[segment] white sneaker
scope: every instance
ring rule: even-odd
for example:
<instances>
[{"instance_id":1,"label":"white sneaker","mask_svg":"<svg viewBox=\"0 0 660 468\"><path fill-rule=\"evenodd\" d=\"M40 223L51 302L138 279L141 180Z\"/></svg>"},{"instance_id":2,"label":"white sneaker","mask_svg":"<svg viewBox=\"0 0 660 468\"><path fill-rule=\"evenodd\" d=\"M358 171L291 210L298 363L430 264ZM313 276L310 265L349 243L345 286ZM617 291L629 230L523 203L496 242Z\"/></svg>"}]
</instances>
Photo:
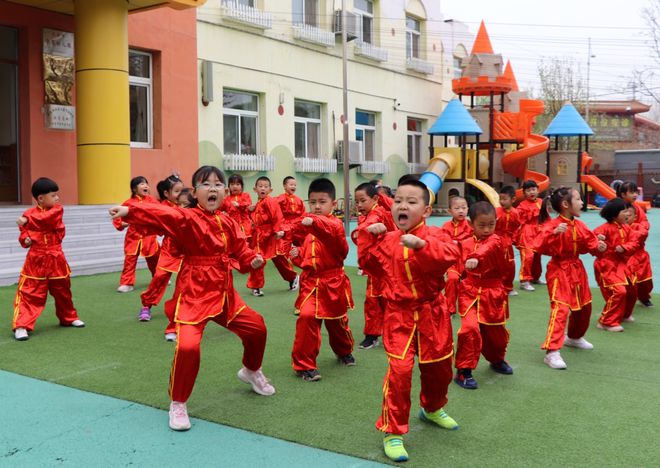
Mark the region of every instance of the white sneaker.
<instances>
[{"instance_id":1,"label":"white sneaker","mask_svg":"<svg viewBox=\"0 0 660 468\"><path fill-rule=\"evenodd\" d=\"M172 332L173 333L166 333L165 336L165 340L169 342L176 342L177 334Z\"/></svg>"},{"instance_id":2,"label":"white sneaker","mask_svg":"<svg viewBox=\"0 0 660 468\"><path fill-rule=\"evenodd\" d=\"M71 324L72 327L80 328L85 327L85 323L82 320L76 319Z\"/></svg>"},{"instance_id":3,"label":"white sneaker","mask_svg":"<svg viewBox=\"0 0 660 468\"><path fill-rule=\"evenodd\" d=\"M508 296L517 296L520 294L517 291L512 289L512 290L508 292Z\"/></svg>"},{"instance_id":4,"label":"white sneaker","mask_svg":"<svg viewBox=\"0 0 660 468\"><path fill-rule=\"evenodd\" d=\"M559 351L551 351L545 354L544 361L550 368L557 369L566 369L567 367L566 363L565 363L560 354Z\"/></svg>"},{"instance_id":5,"label":"white sneaker","mask_svg":"<svg viewBox=\"0 0 660 468\"><path fill-rule=\"evenodd\" d=\"M630 323L635 322L635 319L632 315L628 317L623 319L624 322L626 322Z\"/></svg>"},{"instance_id":6,"label":"white sneaker","mask_svg":"<svg viewBox=\"0 0 660 468\"><path fill-rule=\"evenodd\" d=\"M238 378L243 382L251 385L254 392L264 396L270 396L275 394L275 389L270 383L263 373L261 369L255 371L251 371L243 366L237 373Z\"/></svg>"},{"instance_id":7,"label":"white sneaker","mask_svg":"<svg viewBox=\"0 0 660 468\"><path fill-rule=\"evenodd\" d=\"M14 332L15 338L16 340L21 341L25 341L29 339L28 333L26 329L24 328L17 328Z\"/></svg>"},{"instance_id":8,"label":"white sneaker","mask_svg":"<svg viewBox=\"0 0 660 468\"><path fill-rule=\"evenodd\" d=\"M130 292L134 290L134 287L131 285L121 285L117 288L117 292L121 293L125 293Z\"/></svg>"},{"instance_id":9,"label":"white sneaker","mask_svg":"<svg viewBox=\"0 0 660 468\"><path fill-rule=\"evenodd\" d=\"M264 296L264 294L261 289L256 288L252 290L252 295L256 297L260 297Z\"/></svg>"},{"instance_id":10,"label":"white sneaker","mask_svg":"<svg viewBox=\"0 0 660 468\"><path fill-rule=\"evenodd\" d=\"M570 347L588 350L594 349L594 346L583 337L576 339L569 338L568 336L565 336L564 345Z\"/></svg>"},{"instance_id":11,"label":"white sneaker","mask_svg":"<svg viewBox=\"0 0 660 468\"><path fill-rule=\"evenodd\" d=\"M534 284L543 285L547 285L546 281L540 278L537 280L533 281Z\"/></svg>"},{"instance_id":12,"label":"white sneaker","mask_svg":"<svg viewBox=\"0 0 660 468\"><path fill-rule=\"evenodd\" d=\"M292 291L297 291L299 288L299 283L300 277L301 276L297 275L296 276L292 282L291 281L289 290Z\"/></svg>"},{"instance_id":13,"label":"white sneaker","mask_svg":"<svg viewBox=\"0 0 660 468\"><path fill-rule=\"evenodd\" d=\"M528 280L520 283L520 288L521 290L530 291L535 291L535 289Z\"/></svg>"},{"instance_id":14,"label":"white sneaker","mask_svg":"<svg viewBox=\"0 0 660 468\"><path fill-rule=\"evenodd\" d=\"M625 330L624 329L621 325L609 326L604 325L599 322L597 324L597 328L611 332L622 332Z\"/></svg>"},{"instance_id":15,"label":"white sneaker","mask_svg":"<svg viewBox=\"0 0 660 468\"><path fill-rule=\"evenodd\" d=\"M169 415L169 427L174 430L179 431L183 431L187 430L191 428L191 424L188 415L187 410L187 406L185 402L180 402L172 401L170 406Z\"/></svg>"}]
</instances>

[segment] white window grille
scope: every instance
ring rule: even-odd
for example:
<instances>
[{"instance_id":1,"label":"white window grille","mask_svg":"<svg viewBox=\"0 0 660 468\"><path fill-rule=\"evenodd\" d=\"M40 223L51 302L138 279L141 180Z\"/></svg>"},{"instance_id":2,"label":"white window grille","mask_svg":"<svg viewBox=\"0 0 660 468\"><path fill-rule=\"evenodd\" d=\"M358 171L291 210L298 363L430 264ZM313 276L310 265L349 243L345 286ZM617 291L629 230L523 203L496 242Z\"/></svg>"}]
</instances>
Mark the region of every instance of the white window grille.
<instances>
[{"instance_id":1,"label":"white window grille","mask_svg":"<svg viewBox=\"0 0 660 468\"><path fill-rule=\"evenodd\" d=\"M153 148L153 93L152 56L150 53L133 50L129 50L129 94L130 116L130 141L131 147L146 148Z\"/></svg>"}]
</instances>

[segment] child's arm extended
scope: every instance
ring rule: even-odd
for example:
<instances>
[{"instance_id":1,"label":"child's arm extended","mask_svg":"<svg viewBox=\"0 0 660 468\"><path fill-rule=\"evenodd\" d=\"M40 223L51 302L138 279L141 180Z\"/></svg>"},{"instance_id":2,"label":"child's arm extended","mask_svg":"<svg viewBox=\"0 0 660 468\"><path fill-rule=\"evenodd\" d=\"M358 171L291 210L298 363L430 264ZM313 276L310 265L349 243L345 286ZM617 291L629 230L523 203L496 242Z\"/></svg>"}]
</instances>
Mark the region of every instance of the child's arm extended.
<instances>
[{"instance_id":1,"label":"child's arm extended","mask_svg":"<svg viewBox=\"0 0 660 468\"><path fill-rule=\"evenodd\" d=\"M116 206L110 209L109 211L114 223L116 219L122 219L129 223L138 227L146 235L166 235L183 244L186 239L184 229L187 224L186 211L164 205L128 203L127 205Z\"/></svg>"},{"instance_id":2,"label":"child's arm extended","mask_svg":"<svg viewBox=\"0 0 660 468\"><path fill-rule=\"evenodd\" d=\"M324 216L320 216L311 214L307 214L300 223L307 228L307 232L312 234L325 244L333 247L333 251L345 258L348 253L348 247L342 225L338 223L335 219Z\"/></svg>"},{"instance_id":3,"label":"child's arm extended","mask_svg":"<svg viewBox=\"0 0 660 468\"><path fill-rule=\"evenodd\" d=\"M32 209L25 212L22 217L28 221L23 225L28 229L38 231L47 232L55 230L62 221L63 211L62 205L57 205L47 210L40 210Z\"/></svg>"},{"instance_id":4,"label":"child's arm extended","mask_svg":"<svg viewBox=\"0 0 660 468\"><path fill-rule=\"evenodd\" d=\"M228 240L229 256L233 258L238 262L239 272L244 273L248 273L253 268L259 268L263 262L263 258L257 254L249 247L245 238L240 229L238 223L230 218L223 219L223 223L227 223L225 227L228 232L230 239Z\"/></svg>"},{"instance_id":5,"label":"child's arm extended","mask_svg":"<svg viewBox=\"0 0 660 468\"><path fill-rule=\"evenodd\" d=\"M401 242L404 246L415 250L415 262L422 272L443 274L449 268L458 260L461 258L461 251L459 246L453 241L449 241L445 235L429 235L425 240L411 234L401 235Z\"/></svg>"},{"instance_id":6,"label":"child's arm extended","mask_svg":"<svg viewBox=\"0 0 660 468\"><path fill-rule=\"evenodd\" d=\"M466 259L465 268L468 270L476 270L482 274L488 271L501 267L501 262L497 261L503 256L504 248L500 237L498 236L492 235L480 244L474 252L471 252L466 255Z\"/></svg>"},{"instance_id":7,"label":"child's arm extended","mask_svg":"<svg viewBox=\"0 0 660 468\"><path fill-rule=\"evenodd\" d=\"M18 239L21 246L25 248L29 248L32 244L32 240L29 236L29 232L28 231L24 226L27 221L24 217L25 221L23 224L19 224L19 231L20 229L19 239ZM20 217L18 221L21 221Z\"/></svg>"}]
</instances>

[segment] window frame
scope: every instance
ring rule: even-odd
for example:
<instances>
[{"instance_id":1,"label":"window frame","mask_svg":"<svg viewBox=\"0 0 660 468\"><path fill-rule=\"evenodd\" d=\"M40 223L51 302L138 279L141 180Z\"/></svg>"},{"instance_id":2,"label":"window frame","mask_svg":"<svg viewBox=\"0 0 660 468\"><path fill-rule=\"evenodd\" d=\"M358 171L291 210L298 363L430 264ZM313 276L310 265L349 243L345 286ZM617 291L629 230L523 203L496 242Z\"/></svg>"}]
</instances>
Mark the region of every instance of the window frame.
<instances>
[{"instance_id":1,"label":"window frame","mask_svg":"<svg viewBox=\"0 0 660 468\"><path fill-rule=\"evenodd\" d=\"M414 17L406 15L406 58L409 59L414 58L421 59L421 21ZM409 28L409 21L415 22L418 28L417 30ZM415 36L417 40L417 50L415 56L414 42Z\"/></svg>"},{"instance_id":2,"label":"window frame","mask_svg":"<svg viewBox=\"0 0 660 468\"><path fill-rule=\"evenodd\" d=\"M294 99L294 158L297 158L296 144L297 140L295 135L296 129L296 124L304 124L304 156L301 157L309 159L321 159L321 139L322 119L323 115L322 110L322 104L317 102L300 99ZM319 119L314 118L297 116L295 114L296 103L298 102L318 106L319 114ZM311 157L308 152L309 138L309 124L318 124L316 137L317 145L317 154Z\"/></svg>"},{"instance_id":3,"label":"window frame","mask_svg":"<svg viewBox=\"0 0 660 468\"><path fill-rule=\"evenodd\" d=\"M132 54L145 56L149 58L149 78L139 77L130 74L130 66L129 69L129 96L131 86L146 88L147 92L147 140L146 142L130 141L130 148L141 148L154 149L154 124L153 87L154 83L153 72L153 68L154 54L149 52L129 48L129 61ZM130 96L129 98L129 110L130 108ZM130 135L130 127L129 129L129 137ZM130 123L130 114L129 121Z\"/></svg>"},{"instance_id":4,"label":"window frame","mask_svg":"<svg viewBox=\"0 0 660 468\"><path fill-rule=\"evenodd\" d=\"M423 132L422 130L424 122L423 120L409 117L407 119L407 143L412 137L413 144L417 138L419 147L417 154L417 160L415 160L415 154L410 155L410 146L408 146L408 156L407 154L408 163L417 164L421 164L422 146ZM414 121L418 123L419 127L418 131L409 130L409 125L408 125L410 121ZM412 145L414 154L415 145Z\"/></svg>"},{"instance_id":5,"label":"window frame","mask_svg":"<svg viewBox=\"0 0 660 468\"><path fill-rule=\"evenodd\" d=\"M300 24L318 28L320 27L320 0L311 0L311 1L315 3L315 12L314 16L309 15L306 11L307 7L307 3L309 0L292 0L294 4L299 2L301 6L300 15L302 19L296 18L297 14L295 12L296 9L294 5L292 9L293 13L292 21L294 25ZM309 17L314 19L314 23L307 22Z\"/></svg>"},{"instance_id":6,"label":"window frame","mask_svg":"<svg viewBox=\"0 0 660 468\"><path fill-rule=\"evenodd\" d=\"M360 159L363 161L376 161L376 157L377 115L375 112L356 109L355 112L355 135L356 141L358 141L360 145ZM374 125L358 124L357 113L362 113L373 116ZM372 144L372 159L367 159L366 143L366 139L365 137L367 133L373 133ZM363 135L362 140L358 139L358 132L362 132Z\"/></svg>"},{"instance_id":7,"label":"window frame","mask_svg":"<svg viewBox=\"0 0 660 468\"><path fill-rule=\"evenodd\" d=\"M254 111L228 108L223 106L222 110L223 124L223 154L252 155L258 155L260 148L260 97L258 93L244 91L228 88L223 88L223 95L228 92L238 94L250 95L256 98L257 111ZM236 140L238 144L238 153L225 153L225 137L224 118L227 114L238 118L238 134ZM241 136L242 118L247 117L254 118L256 123L255 128L255 142L256 144L253 153L243 153Z\"/></svg>"},{"instance_id":8,"label":"window frame","mask_svg":"<svg viewBox=\"0 0 660 468\"><path fill-rule=\"evenodd\" d=\"M360 17L360 22L359 35L358 40L364 43L375 45L374 36L374 0L363 0L371 6L371 12L362 9L354 5L353 11L356 15ZM364 35L365 17L370 21L369 26L369 36L370 36L368 41L364 39Z\"/></svg>"}]
</instances>

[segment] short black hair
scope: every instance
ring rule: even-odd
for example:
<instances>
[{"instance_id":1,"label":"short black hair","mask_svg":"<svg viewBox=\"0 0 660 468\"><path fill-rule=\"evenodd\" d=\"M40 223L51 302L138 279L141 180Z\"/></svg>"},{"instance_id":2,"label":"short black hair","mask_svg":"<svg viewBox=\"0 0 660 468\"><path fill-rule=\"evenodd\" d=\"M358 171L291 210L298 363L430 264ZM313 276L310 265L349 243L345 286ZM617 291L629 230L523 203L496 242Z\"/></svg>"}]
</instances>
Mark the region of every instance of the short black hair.
<instances>
[{"instance_id":1,"label":"short black hair","mask_svg":"<svg viewBox=\"0 0 660 468\"><path fill-rule=\"evenodd\" d=\"M508 195L513 199L515 199L516 195L516 191L514 187L510 185L506 185L508 186L504 186L500 189L499 194L504 194Z\"/></svg>"},{"instance_id":2,"label":"short black hair","mask_svg":"<svg viewBox=\"0 0 660 468\"><path fill-rule=\"evenodd\" d=\"M478 216L483 215L491 215L496 216L496 211L494 206L490 202L486 201L481 201L474 203L470 206L468 211L468 215L471 221L474 221Z\"/></svg>"},{"instance_id":3,"label":"short black hair","mask_svg":"<svg viewBox=\"0 0 660 468\"><path fill-rule=\"evenodd\" d=\"M467 201L464 197L456 195L457 196L450 197L448 203L448 207L451 208L454 203L461 200L466 202L467 205Z\"/></svg>"},{"instance_id":4,"label":"short black hair","mask_svg":"<svg viewBox=\"0 0 660 468\"><path fill-rule=\"evenodd\" d=\"M264 181L268 182L269 186L272 186L271 180L266 176L259 176L255 181L255 188L260 181Z\"/></svg>"},{"instance_id":5,"label":"short black hair","mask_svg":"<svg viewBox=\"0 0 660 468\"><path fill-rule=\"evenodd\" d=\"M606 203L603 207L600 212L600 216L606 220L607 222L611 222L617 218L620 212L630 207L631 205L620 198L613 198Z\"/></svg>"},{"instance_id":6,"label":"short black hair","mask_svg":"<svg viewBox=\"0 0 660 468\"><path fill-rule=\"evenodd\" d=\"M431 201L430 193L426 185L422 182L415 179L409 178L403 181L397 186L399 187L408 186L412 186L417 187L421 189L423 193L423 199L426 206L430 206L430 199Z\"/></svg>"},{"instance_id":7,"label":"short black hair","mask_svg":"<svg viewBox=\"0 0 660 468\"><path fill-rule=\"evenodd\" d=\"M380 193L377 185L374 181L369 181L371 182L365 182L361 184L360 184L355 188L355 192L362 191L363 191L371 198L373 198Z\"/></svg>"},{"instance_id":8,"label":"short black hair","mask_svg":"<svg viewBox=\"0 0 660 468\"><path fill-rule=\"evenodd\" d=\"M163 200L166 198L165 193L171 191L172 187L178 183L182 183L183 184L181 180L178 176L174 175L169 175L165 180L159 181L156 187L160 199Z\"/></svg>"},{"instance_id":9,"label":"short black hair","mask_svg":"<svg viewBox=\"0 0 660 468\"><path fill-rule=\"evenodd\" d=\"M286 176L283 180L282 184L284 185L290 180L296 180L295 177L291 176Z\"/></svg>"},{"instance_id":10,"label":"short black hair","mask_svg":"<svg viewBox=\"0 0 660 468\"><path fill-rule=\"evenodd\" d=\"M228 180L228 184L238 183L239 184L244 188L244 183L242 175L236 173L229 176Z\"/></svg>"},{"instance_id":11,"label":"short black hair","mask_svg":"<svg viewBox=\"0 0 660 468\"><path fill-rule=\"evenodd\" d=\"M38 196L47 194L53 192L59 191L59 188L56 182L51 179L44 177L36 179L32 185L31 190L32 195L36 200Z\"/></svg>"},{"instance_id":12,"label":"short black hair","mask_svg":"<svg viewBox=\"0 0 660 468\"><path fill-rule=\"evenodd\" d=\"M538 188L538 184L534 180L528 179L523 182L522 187L523 191L528 189L530 188L534 188L534 187Z\"/></svg>"},{"instance_id":13,"label":"short black hair","mask_svg":"<svg viewBox=\"0 0 660 468\"><path fill-rule=\"evenodd\" d=\"M223 172L218 167L207 165L198 168L195 172L192 177L192 187L196 187L198 184L202 183L208 179L214 173L221 183L225 184L225 177Z\"/></svg>"},{"instance_id":14,"label":"short black hair","mask_svg":"<svg viewBox=\"0 0 660 468\"><path fill-rule=\"evenodd\" d=\"M324 193L328 194L331 199L334 200L336 199L336 190L333 182L326 178L318 178L313 180L310 184L308 191L308 198L311 193Z\"/></svg>"},{"instance_id":15,"label":"short black hair","mask_svg":"<svg viewBox=\"0 0 660 468\"><path fill-rule=\"evenodd\" d=\"M397 187L403 184L403 182L405 182L409 180L418 180L420 179L420 175L416 174L405 174L399 178L397 183Z\"/></svg>"},{"instance_id":16,"label":"short black hair","mask_svg":"<svg viewBox=\"0 0 660 468\"><path fill-rule=\"evenodd\" d=\"M626 181L622 183L617 185L616 189L616 193L618 197L622 197L623 194L632 192L633 193L638 193L638 187L636 183L632 181Z\"/></svg>"},{"instance_id":17,"label":"short black hair","mask_svg":"<svg viewBox=\"0 0 660 468\"><path fill-rule=\"evenodd\" d=\"M460 196L460 191L456 188L452 188L448 190L448 196L449 198L453 197Z\"/></svg>"},{"instance_id":18,"label":"short black hair","mask_svg":"<svg viewBox=\"0 0 660 468\"><path fill-rule=\"evenodd\" d=\"M143 176L137 176L133 178L132 178L130 182L130 187L132 195L136 195L136 191L139 184L143 183L143 182L148 184L148 180Z\"/></svg>"}]
</instances>

